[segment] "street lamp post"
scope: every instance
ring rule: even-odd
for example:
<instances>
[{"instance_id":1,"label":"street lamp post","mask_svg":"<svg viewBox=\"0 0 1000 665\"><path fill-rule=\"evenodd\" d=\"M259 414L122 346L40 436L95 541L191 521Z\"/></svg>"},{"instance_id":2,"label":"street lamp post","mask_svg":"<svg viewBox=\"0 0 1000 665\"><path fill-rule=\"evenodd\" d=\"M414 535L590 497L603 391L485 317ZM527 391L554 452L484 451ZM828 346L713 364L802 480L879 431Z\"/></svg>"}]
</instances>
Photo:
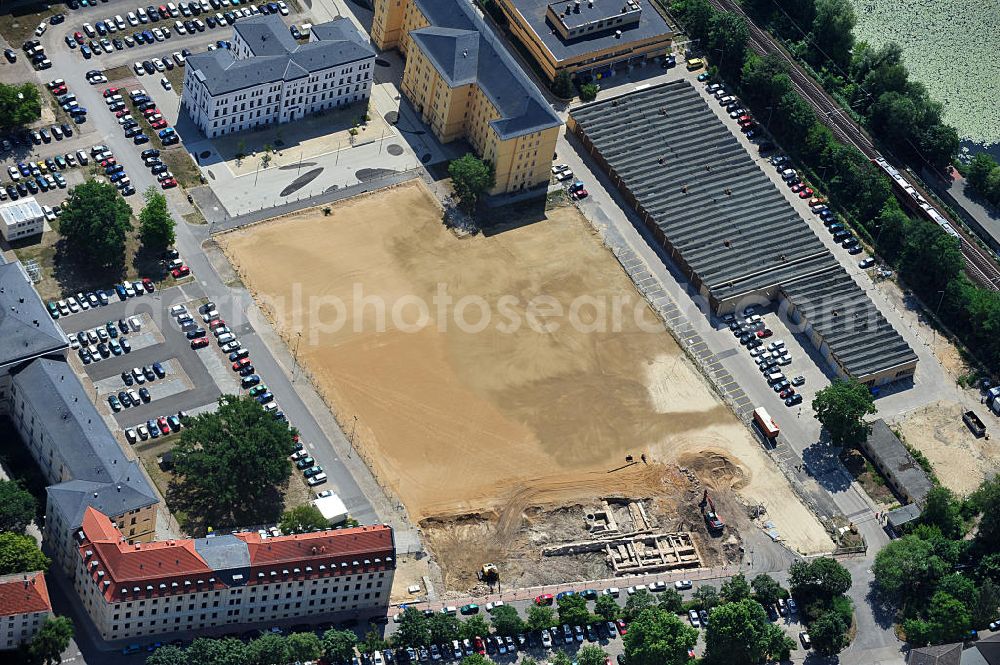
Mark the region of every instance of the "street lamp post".
<instances>
[{"instance_id":1,"label":"street lamp post","mask_svg":"<svg viewBox=\"0 0 1000 665\"><path fill-rule=\"evenodd\" d=\"M293 352L293 361L294 359L292 381L294 383L296 379L296 376L299 366L297 355L302 332L298 331L296 335L296 341L295 346Z\"/></svg>"}]
</instances>

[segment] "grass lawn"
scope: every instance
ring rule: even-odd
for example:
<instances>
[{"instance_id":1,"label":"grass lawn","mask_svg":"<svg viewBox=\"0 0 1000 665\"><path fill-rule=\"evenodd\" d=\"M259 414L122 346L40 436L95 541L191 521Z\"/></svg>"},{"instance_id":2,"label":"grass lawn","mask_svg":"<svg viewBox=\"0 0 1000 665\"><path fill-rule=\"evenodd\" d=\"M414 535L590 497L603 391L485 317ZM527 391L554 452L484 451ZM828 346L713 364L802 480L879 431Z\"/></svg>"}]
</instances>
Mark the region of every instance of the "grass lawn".
<instances>
[{"instance_id":1,"label":"grass lawn","mask_svg":"<svg viewBox=\"0 0 1000 665\"><path fill-rule=\"evenodd\" d=\"M179 144L161 150L160 158L182 187L194 187L201 184L201 173L185 148ZM159 138L153 138L155 142Z\"/></svg>"},{"instance_id":2,"label":"grass lawn","mask_svg":"<svg viewBox=\"0 0 1000 665\"><path fill-rule=\"evenodd\" d=\"M134 73L129 65L124 65L112 68L103 71L108 80L107 86L113 86L118 82L123 79L134 77Z\"/></svg>"},{"instance_id":3,"label":"grass lawn","mask_svg":"<svg viewBox=\"0 0 1000 665\"><path fill-rule=\"evenodd\" d=\"M176 66L171 70L167 70L164 74L170 83L175 93L180 96L182 92L185 69L184 67Z\"/></svg>"},{"instance_id":4,"label":"grass lawn","mask_svg":"<svg viewBox=\"0 0 1000 665\"><path fill-rule=\"evenodd\" d=\"M51 5L39 2L7 9L6 2L0 17L0 32L10 44L11 48L18 50L23 42L34 37L34 32L40 22L57 13L68 13L61 3ZM19 52L19 57L24 58L24 54Z\"/></svg>"},{"instance_id":5,"label":"grass lawn","mask_svg":"<svg viewBox=\"0 0 1000 665\"><path fill-rule=\"evenodd\" d=\"M197 208L192 212L184 215L183 217L185 221L189 224L196 225L206 225L207 221L201 213Z\"/></svg>"}]
</instances>

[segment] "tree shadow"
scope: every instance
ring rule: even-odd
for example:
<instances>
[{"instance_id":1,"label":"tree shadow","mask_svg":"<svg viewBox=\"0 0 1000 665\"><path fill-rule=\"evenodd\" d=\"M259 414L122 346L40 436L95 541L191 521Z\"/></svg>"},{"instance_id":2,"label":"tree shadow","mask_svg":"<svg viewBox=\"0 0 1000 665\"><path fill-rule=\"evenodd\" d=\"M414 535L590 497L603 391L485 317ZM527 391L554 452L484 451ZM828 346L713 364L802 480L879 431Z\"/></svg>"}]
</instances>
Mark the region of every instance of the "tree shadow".
<instances>
[{"instance_id":1,"label":"tree shadow","mask_svg":"<svg viewBox=\"0 0 1000 665\"><path fill-rule=\"evenodd\" d=\"M55 243L55 254L53 264L53 276L62 293L71 293L92 291L98 289L106 289L110 284L120 281L125 278L125 264L124 255L121 264L122 268L102 268L86 257L80 252L73 249L70 242L65 237L60 237Z\"/></svg>"},{"instance_id":2,"label":"tree shadow","mask_svg":"<svg viewBox=\"0 0 1000 665\"><path fill-rule=\"evenodd\" d=\"M803 449L803 460L807 473L815 478L821 487L830 492L844 492L851 486L851 475L847 473L839 459L841 449L828 443L822 439Z\"/></svg>"},{"instance_id":3,"label":"tree shadow","mask_svg":"<svg viewBox=\"0 0 1000 665\"><path fill-rule=\"evenodd\" d=\"M872 612L873 619L878 626L886 630L892 627L898 616L898 612L892 601L881 592L873 580L869 584L869 588L864 597L865 601L869 606Z\"/></svg>"}]
</instances>

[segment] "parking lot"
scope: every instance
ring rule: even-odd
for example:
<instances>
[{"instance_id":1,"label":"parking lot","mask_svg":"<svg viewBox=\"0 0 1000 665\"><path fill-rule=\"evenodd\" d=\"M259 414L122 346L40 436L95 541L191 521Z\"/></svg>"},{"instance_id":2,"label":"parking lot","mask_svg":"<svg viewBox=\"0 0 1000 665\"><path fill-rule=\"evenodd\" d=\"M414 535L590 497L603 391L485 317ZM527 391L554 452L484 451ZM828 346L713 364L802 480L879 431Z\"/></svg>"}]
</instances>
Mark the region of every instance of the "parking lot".
<instances>
[{"instance_id":1,"label":"parking lot","mask_svg":"<svg viewBox=\"0 0 1000 665\"><path fill-rule=\"evenodd\" d=\"M181 302L190 302L200 297L200 288L192 283L121 301L114 299L109 305L76 313L59 320L66 332L72 339L78 332L104 327L106 323L137 316L143 321L140 330L127 334L132 346L131 352L109 357L83 365L77 353L71 353L71 362L81 367L95 387L95 401L100 412L112 414L119 427L118 433L123 436L123 430L162 416L176 415L181 410L191 415L214 408L218 396L224 391L233 392L233 381L225 373L221 362L207 362L202 353L191 349L189 341L170 317L169 307ZM133 368L151 367L155 363L161 363L167 375L144 384L149 391L151 400L113 413L106 395L131 388L137 391L140 385L126 386L121 377L122 372L132 373Z\"/></svg>"}]
</instances>

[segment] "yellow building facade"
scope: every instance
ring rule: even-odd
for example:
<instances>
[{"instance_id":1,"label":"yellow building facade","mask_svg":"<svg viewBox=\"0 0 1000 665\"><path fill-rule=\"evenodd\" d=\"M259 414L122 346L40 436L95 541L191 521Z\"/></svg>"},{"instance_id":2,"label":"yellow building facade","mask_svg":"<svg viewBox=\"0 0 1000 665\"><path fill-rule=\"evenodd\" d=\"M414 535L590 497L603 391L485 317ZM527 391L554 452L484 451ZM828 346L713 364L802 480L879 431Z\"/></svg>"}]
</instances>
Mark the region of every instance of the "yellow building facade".
<instances>
[{"instance_id":1,"label":"yellow building facade","mask_svg":"<svg viewBox=\"0 0 1000 665\"><path fill-rule=\"evenodd\" d=\"M372 39L380 49L397 48L406 58L401 90L442 144L465 138L481 157L494 165L496 179L491 194L514 192L545 185L550 181L550 167L562 122L507 54L492 44L492 35L484 36L485 27L480 17L461 0L376 0L372 31Z\"/></svg>"}]
</instances>

